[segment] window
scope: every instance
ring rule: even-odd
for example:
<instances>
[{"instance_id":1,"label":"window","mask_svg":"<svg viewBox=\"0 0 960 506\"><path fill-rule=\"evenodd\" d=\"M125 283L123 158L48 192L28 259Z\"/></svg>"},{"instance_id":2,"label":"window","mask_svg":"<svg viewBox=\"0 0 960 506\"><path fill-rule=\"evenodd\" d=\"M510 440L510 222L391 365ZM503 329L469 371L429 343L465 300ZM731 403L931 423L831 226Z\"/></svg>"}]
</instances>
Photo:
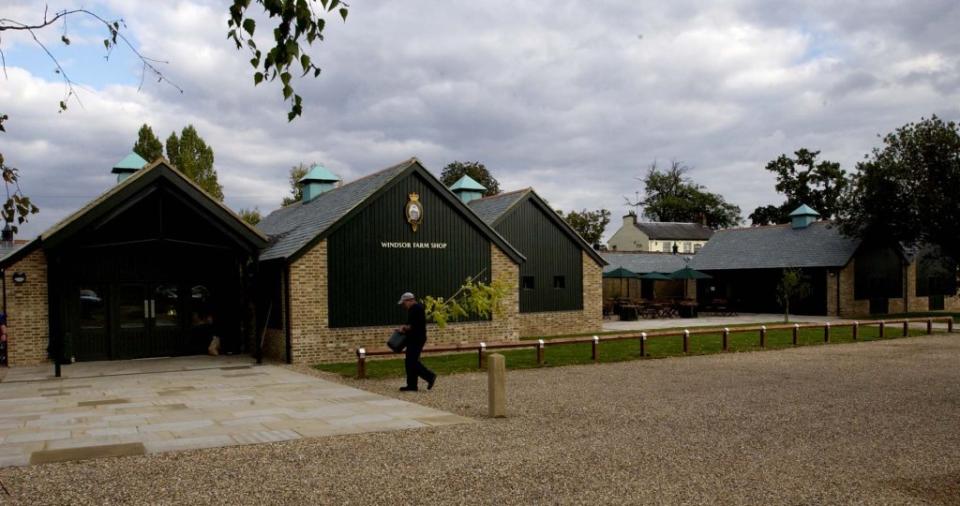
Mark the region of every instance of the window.
<instances>
[{"instance_id":1,"label":"window","mask_svg":"<svg viewBox=\"0 0 960 506\"><path fill-rule=\"evenodd\" d=\"M683 245L683 252L686 253L692 252L692 243L690 242L684 242Z\"/></svg>"},{"instance_id":2,"label":"window","mask_svg":"<svg viewBox=\"0 0 960 506\"><path fill-rule=\"evenodd\" d=\"M565 287L565 277L561 275L559 276L554 276L553 279L553 288L556 289L564 289Z\"/></svg>"},{"instance_id":3,"label":"window","mask_svg":"<svg viewBox=\"0 0 960 506\"><path fill-rule=\"evenodd\" d=\"M670 242L662 242L661 244L661 248L662 252L671 252Z\"/></svg>"},{"instance_id":4,"label":"window","mask_svg":"<svg viewBox=\"0 0 960 506\"><path fill-rule=\"evenodd\" d=\"M535 287L534 276L522 276L521 281L521 289L526 290L533 290Z\"/></svg>"},{"instance_id":5,"label":"window","mask_svg":"<svg viewBox=\"0 0 960 506\"><path fill-rule=\"evenodd\" d=\"M695 253L700 251L699 250L702 248L702 244L698 243L696 244L694 244L694 250L693 250Z\"/></svg>"}]
</instances>

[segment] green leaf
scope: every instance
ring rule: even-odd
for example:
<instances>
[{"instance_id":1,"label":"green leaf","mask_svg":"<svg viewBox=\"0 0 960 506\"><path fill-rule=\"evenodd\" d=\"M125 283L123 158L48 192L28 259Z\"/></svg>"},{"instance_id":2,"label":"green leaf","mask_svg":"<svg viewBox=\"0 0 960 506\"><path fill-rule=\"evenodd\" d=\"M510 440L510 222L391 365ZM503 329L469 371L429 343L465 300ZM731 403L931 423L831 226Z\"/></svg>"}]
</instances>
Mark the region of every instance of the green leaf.
<instances>
[{"instance_id":1,"label":"green leaf","mask_svg":"<svg viewBox=\"0 0 960 506\"><path fill-rule=\"evenodd\" d=\"M254 74L254 78L255 86L259 84L263 81L264 77L263 73L261 72L257 72Z\"/></svg>"},{"instance_id":2,"label":"green leaf","mask_svg":"<svg viewBox=\"0 0 960 506\"><path fill-rule=\"evenodd\" d=\"M339 10L339 12L344 22L345 21L347 20L348 10L348 9L344 7Z\"/></svg>"},{"instance_id":3,"label":"green leaf","mask_svg":"<svg viewBox=\"0 0 960 506\"><path fill-rule=\"evenodd\" d=\"M307 54L302 54L300 58L300 62L305 74L309 71L311 63L311 59L309 55Z\"/></svg>"},{"instance_id":4,"label":"green leaf","mask_svg":"<svg viewBox=\"0 0 960 506\"><path fill-rule=\"evenodd\" d=\"M62 42L66 45L70 45L70 39L65 35L64 34L61 38Z\"/></svg>"},{"instance_id":5,"label":"green leaf","mask_svg":"<svg viewBox=\"0 0 960 506\"><path fill-rule=\"evenodd\" d=\"M255 19L248 18L243 21L243 28L251 37L254 33L255 29Z\"/></svg>"}]
</instances>

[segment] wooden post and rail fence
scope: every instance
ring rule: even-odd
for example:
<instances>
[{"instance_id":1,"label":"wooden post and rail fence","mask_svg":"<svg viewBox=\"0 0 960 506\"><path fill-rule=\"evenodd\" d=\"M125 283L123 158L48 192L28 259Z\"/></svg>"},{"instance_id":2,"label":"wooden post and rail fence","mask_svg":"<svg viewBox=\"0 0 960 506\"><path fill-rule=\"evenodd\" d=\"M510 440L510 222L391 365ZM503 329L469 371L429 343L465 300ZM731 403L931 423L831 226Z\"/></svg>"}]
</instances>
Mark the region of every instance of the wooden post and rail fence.
<instances>
[{"instance_id":1,"label":"wooden post and rail fence","mask_svg":"<svg viewBox=\"0 0 960 506\"><path fill-rule=\"evenodd\" d=\"M879 338L885 338L887 325L902 325L902 336L909 336L909 325L923 323L927 334L933 334L933 323L938 322L946 323L948 333L954 332L954 319L948 315L943 317L911 318L884 320L849 321L768 325L733 327L709 327L662 331L649 331L609 335L599 335L569 338L544 339L498 342L463 343L451 345L426 346L421 353L441 353L474 352L478 353L478 367L483 370L487 353L496 350L519 349L535 349L537 365L544 365L546 347L550 347L591 343L591 361L599 363L601 343L617 341L638 340L641 358L646 356L646 341L650 338L660 338L681 337L683 353L689 353L689 342L690 336L700 335L721 334L722 351L729 351L729 336L734 333L759 333L759 347L766 348L767 332L777 330L792 330L792 345L798 345L800 329L822 328L824 343L829 343L832 329L850 327L853 341L858 340L860 327L877 326ZM394 351L385 347L374 349L359 348L355 351L357 358L357 378L366 378L366 365L368 357L396 355Z\"/></svg>"}]
</instances>

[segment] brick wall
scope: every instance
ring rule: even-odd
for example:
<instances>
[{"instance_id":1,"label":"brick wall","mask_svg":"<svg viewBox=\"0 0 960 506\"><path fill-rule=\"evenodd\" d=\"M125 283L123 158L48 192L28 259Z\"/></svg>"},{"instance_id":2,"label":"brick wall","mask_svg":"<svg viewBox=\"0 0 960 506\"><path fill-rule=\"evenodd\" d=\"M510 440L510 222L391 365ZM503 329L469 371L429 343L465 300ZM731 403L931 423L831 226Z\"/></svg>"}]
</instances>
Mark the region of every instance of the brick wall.
<instances>
[{"instance_id":1,"label":"brick wall","mask_svg":"<svg viewBox=\"0 0 960 506\"><path fill-rule=\"evenodd\" d=\"M524 313L519 314L520 335L525 336L546 336L579 333L599 332L602 328L602 267L595 262L587 253L582 252L583 289L583 309L576 311L563 311Z\"/></svg>"},{"instance_id":2,"label":"brick wall","mask_svg":"<svg viewBox=\"0 0 960 506\"><path fill-rule=\"evenodd\" d=\"M349 361L355 358L354 349L360 347L381 348L395 326L379 326L340 328L328 328L327 288L328 284L327 241L322 241L290 265L290 309L292 362L309 364ZM442 330L431 324L428 328L428 342L433 344L487 341L515 340L519 339L519 267L495 245L491 245L491 273L494 279L503 279L510 284L510 294L504 302L504 314L489 321L457 323L450 323ZM282 345L283 331L272 332ZM271 358L283 358L283 349L281 345L280 356ZM267 349L276 350L276 346L272 344Z\"/></svg>"},{"instance_id":3,"label":"brick wall","mask_svg":"<svg viewBox=\"0 0 960 506\"><path fill-rule=\"evenodd\" d=\"M5 275L8 315L7 327L8 341L8 362L9 366L32 365L47 361L47 350L49 339L48 313L47 270L45 254L40 248L5 269ZM26 282L21 285L14 285L12 277L15 272L22 272L26 274Z\"/></svg>"}]
</instances>

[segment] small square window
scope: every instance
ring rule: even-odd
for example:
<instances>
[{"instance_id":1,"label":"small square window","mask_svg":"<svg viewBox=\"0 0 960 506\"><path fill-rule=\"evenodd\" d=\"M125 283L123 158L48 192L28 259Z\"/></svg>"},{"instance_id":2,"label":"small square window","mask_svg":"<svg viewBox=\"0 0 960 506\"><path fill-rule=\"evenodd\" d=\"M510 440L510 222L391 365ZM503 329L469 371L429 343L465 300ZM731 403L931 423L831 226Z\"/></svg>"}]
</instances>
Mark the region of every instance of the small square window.
<instances>
[{"instance_id":1,"label":"small square window","mask_svg":"<svg viewBox=\"0 0 960 506\"><path fill-rule=\"evenodd\" d=\"M522 276L521 281L521 289L526 290L534 290L535 286L534 277L532 276Z\"/></svg>"},{"instance_id":2,"label":"small square window","mask_svg":"<svg viewBox=\"0 0 960 506\"><path fill-rule=\"evenodd\" d=\"M553 285L554 289L564 289L565 287L565 276L554 276L553 281Z\"/></svg>"}]
</instances>

